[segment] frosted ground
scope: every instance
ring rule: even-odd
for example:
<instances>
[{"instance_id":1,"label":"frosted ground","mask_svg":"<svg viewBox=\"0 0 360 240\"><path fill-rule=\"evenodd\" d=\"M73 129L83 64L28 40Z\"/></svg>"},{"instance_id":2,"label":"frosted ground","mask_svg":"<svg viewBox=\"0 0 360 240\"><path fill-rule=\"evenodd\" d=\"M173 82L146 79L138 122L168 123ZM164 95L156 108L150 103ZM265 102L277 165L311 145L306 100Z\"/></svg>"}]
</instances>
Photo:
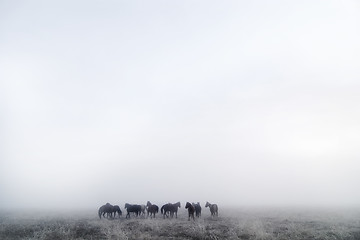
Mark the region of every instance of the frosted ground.
<instances>
[{"instance_id":1,"label":"frosted ground","mask_svg":"<svg viewBox=\"0 0 360 240\"><path fill-rule=\"evenodd\" d=\"M178 219L164 219L159 215L154 219L141 217L128 219L123 216L119 219L99 219L96 211L79 211L75 212L65 211L60 212L32 211L2 211L0 217L0 239L250 239L346 239L360 239L360 210L327 210L309 209L305 210L277 209L221 209L219 217L211 219L208 209L203 210L203 214L201 218L194 221L188 221L185 210L181 208Z\"/></svg>"}]
</instances>

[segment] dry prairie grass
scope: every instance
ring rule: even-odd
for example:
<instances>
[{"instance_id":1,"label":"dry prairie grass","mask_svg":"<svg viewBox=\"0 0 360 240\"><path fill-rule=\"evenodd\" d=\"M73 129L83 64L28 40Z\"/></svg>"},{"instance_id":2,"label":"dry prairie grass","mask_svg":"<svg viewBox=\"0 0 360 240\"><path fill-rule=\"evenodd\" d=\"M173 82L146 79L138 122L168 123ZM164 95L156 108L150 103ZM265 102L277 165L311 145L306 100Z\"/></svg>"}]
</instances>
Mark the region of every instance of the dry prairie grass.
<instances>
[{"instance_id":1,"label":"dry prairie grass","mask_svg":"<svg viewBox=\"0 0 360 240\"><path fill-rule=\"evenodd\" d=\"M269 239L294 240L298 239L331 240L345 239L354 240L360 239L360 212L331 212L294 212L240 210L236 211L223 211L218 218L211 218L206 212L202 218L189 222L185 212L180 212L178 219L163 219L159 217L155 219L136 218L128 219L123 218L117 219L98 219L96 213L62 213L42 214L36 213L22 214L11 212L1 212L0 219L0 239L42 239L46 240L67 239L228 239L265 240Z\"/></svg>"}]
</instances>

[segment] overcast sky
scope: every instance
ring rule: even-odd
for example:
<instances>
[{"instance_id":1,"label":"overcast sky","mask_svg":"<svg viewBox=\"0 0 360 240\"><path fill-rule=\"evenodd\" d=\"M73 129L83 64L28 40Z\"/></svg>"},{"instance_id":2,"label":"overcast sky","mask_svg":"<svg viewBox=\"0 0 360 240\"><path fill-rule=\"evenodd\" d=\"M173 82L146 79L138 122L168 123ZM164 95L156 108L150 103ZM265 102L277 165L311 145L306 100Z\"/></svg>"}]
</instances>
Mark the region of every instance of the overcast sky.
<instances>
[{"instance_id":1,"label":"overcast sky","mask_svg":"<svg viewBox=\"0 0 360 240\"><path fill-rule=\"evenodd\" d=\"M186 201L214 202L220 205L263 205L292 206L296 205L359 206L360 200L360 2L354 1L101 1L0 1L0 208L77 207L96 207L107 202L115 204L152 202L160 205L167 202Z\"/></svg>"}]
</instances>

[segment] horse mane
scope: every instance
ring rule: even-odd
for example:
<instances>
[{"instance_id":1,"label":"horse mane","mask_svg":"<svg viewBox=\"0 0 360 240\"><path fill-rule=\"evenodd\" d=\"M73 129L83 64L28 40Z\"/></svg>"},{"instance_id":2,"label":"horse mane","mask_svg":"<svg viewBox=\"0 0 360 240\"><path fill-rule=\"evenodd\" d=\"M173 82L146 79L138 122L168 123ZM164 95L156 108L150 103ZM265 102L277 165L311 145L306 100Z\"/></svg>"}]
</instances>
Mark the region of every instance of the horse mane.
<instances>
[{"instance_id":1,"label":"horse mane","mask_svg":"<svg viewBox=\"0 0 360 240\"><path fill-rule=\"evenodd\" d=\"M193 207L194 208L193 204L192 204L188 202L187 202L185 206L185 208Z\"/></svg>"}]
</instances>

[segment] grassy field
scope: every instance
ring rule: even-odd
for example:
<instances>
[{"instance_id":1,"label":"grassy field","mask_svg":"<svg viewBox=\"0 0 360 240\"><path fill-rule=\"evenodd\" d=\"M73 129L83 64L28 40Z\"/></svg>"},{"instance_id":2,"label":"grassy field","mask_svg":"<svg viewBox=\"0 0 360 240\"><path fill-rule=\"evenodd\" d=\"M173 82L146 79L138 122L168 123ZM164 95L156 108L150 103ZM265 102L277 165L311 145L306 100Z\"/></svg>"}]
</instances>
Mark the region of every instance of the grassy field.
<instances>
[{"instance_id":1,"label":"grassy field","mask_svg":"<svg viewBox=\"0 0 360 240\"><path fill-rule=\"evenodd\" d=\"M0 239L110 239L249 239L285 239L289 240L304 239L317 239L321 240L332 239L351 239L356 240L360 239L360 211L310 211L290 211L272 209L264 210L255 209L221 210L218 218L211 218L208 209L203 210L203 217L194 221L188 221L185 210L181 209L178 219L162 219L159 214L156 219L147 219L142 217L127 219L123 216L119 219L98 219L97 210L72 213L68 212L20 212L0 211Z\"/></svg>"}]
</instances>

